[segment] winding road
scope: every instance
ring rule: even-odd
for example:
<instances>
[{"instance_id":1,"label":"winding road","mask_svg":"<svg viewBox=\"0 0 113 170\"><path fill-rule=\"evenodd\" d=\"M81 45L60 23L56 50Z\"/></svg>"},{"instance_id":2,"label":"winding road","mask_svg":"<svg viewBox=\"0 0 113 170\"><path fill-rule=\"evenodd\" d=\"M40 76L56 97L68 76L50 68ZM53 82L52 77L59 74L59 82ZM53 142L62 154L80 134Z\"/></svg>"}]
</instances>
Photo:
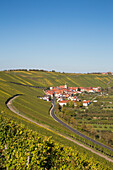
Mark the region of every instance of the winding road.
<instances>
[{"instance_id":1,"label":"winding road","mask_svg":"<svg viewBox=\"0 0 113 170\"><path fill-rule=\"evenodd\" d=\"M111 151L113 151L113 149L103 144L98 142L83 134L69 126L56 117L54 113L55 101L55 97L52 101L53 105L53 107L50 113L51 117L53 117L53 119L61 124L76 134L94 143L99 145L104 148L106 148Z\"/></svg>"},{"instance_id":2,"label":"winding road","mask_svg":"<svg viewBox=\"0 0 113 170\"><path fill-rule=\"evenodd\" d=\"M50 129L44 125L40 124L25 116L19 113L19 111L14 107L12 103L13 101L14 100L21 95L18 95L20 94L16 95L10 98L6 101L6 105L8 108L10 110L19 116L35 124L48 130L54 133L55 133L60 136L66 139L71 141L76 144L92 152L93 153L94 153L100 156L101 157L102 157L107 160L111 162L113 162L113 160L102 154L82 144L72 139L71 138L61 134L55 131ZM55 100L53 100L52 104L53 106L50 111L50 117L51 115L54 119L56 121L60 123L65 126L65 127L69 129L77 134L81 134L82 133L80 133L67 125L57 118L54 114ZM86 136L82 134L84 136L86 137Z\"/></svg>"}]
</instances>

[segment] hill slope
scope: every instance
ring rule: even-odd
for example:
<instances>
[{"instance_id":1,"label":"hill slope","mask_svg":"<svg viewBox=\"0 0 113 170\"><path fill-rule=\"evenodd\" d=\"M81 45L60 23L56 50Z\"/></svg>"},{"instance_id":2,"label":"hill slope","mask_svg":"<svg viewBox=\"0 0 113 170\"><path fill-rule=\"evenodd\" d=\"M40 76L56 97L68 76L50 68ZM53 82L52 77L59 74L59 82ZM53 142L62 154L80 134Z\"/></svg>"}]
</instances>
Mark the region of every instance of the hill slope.
<instances>
[{"instance_id":1,"label":"hill slope","mask_svg":"<svg viewBox=\"0 0 113 170\"><path fill-rule=\"evenodd\" d=\"M67 74L51 72L31 71L6 71L4 72L0 72L0 112L6 117L8 117L17 122L19 123L17 124L23 123L27 127L30 129L37 131L43 135L46 136L52 136L54 140L64 144L68 146L74 147L75 145L71 142L60 137L54 133L35 125L24 119L18 116L13 113L7 108L5 104L6 100L16 94L23 94L22 96L17 99L13 103L20 112L20 113L25 115L38 122L46 125L50 128L60 132L67 135L73 136L73 133L70 134L70 131L65 129L64 127L60 125L52 119L49 115L49 108L51 107L51 103L48 103L41 100L37 98L37 96L41 96L44 94L42 89L32 87L35 86L39 86L47 88L47 87L52 86L56 86L61 85L65 83L65 81L67 82L68 86L98 86L107 87L107 84L110 80L109 86L113 86L113 81L110 81L113 77L109 75L108 76L100 75L94 75L72 74ZM95 160L100 160L101 162L105 162L109 164L111 164L101 158L76 145L76 147L79 151L79 152L84 153L84 154L88 152L89 157L95 157Z\"/></svg>"},{"instance_id":2,"label":"hill slope","mask_svg":"<svg viewBox=\"0 0 113 170\"><path fill-rule=\"evenodd\" d=\"M93 74L83 74L65 73L52 72L36 71L7 71L3 72L0 72L0 81L2 81L15 82L29 85L46 87L53 86L58 86L62 84L66 84L64 83L67 82L68 86L81 86L85 87L94 86L107 87L109 84L109 86L113 86L113 76L111 75Z\"/></svg>"},{"instance_id":3,"label":"hill slope","mask_svg":"<svg viewBox=\"0 0 113 170\"><path fill-rule=\"evenodd\" d=\"M0 122L1 126L0 131L1 131L0 144L1 156L0 158L2 163L0 166L1 169L5 168L16 169L14 168L23 169L27 168L30 169L58 169L62 168L63 169L74 169L76 168L81 170L82 169L91 169L104 170L111 169L106 166L104 166L100 163L95 161L92 159L88 159L86 155L80 154L75 148L74 150L70 148L62 146L55 142L49 138L44 138L34 131L28 130L22 125L17 125L14 121L7 119L3 117L0 117Z\"/></svg>"}]
</instances>

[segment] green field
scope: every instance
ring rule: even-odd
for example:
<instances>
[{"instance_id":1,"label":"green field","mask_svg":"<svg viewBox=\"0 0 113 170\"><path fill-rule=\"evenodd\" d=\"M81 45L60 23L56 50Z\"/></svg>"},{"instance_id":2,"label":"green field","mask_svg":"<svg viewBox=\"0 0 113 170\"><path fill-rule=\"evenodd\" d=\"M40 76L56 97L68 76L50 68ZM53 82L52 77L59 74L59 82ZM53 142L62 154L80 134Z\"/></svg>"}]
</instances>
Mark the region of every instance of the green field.
<instances>
[{"instance_id":1,"label":"green field","mask_svg":"<svg viewBox=\"0 0 113 170\"><path fill-rule=\"evenodd\" d=\"M91 86L100 86L104 88L107 87L107 83L113 78L111 75L85 74L76 74L64 73L33 71L3 71L5 72L0 72L0 112L6 117L8 117L16 121L16 122L25 124L27 128L34 130L38 132L44 136L52 136L55 141L63 143L65 145L74 147L75 146L80 152L85 153L89 153L88 155L103 162L108 162L103 159L96 155L95 155L88 151L63 138L58 135L57 134L35 125L11 112L6 106L5 104L6 100L16 94L23 94L23 95L15 99L13 103L16 108L20 111L20 113L29 117L37 122L45 125L51 129L57 132L59 132L63 134L71 136L75 136L75 135L58 123L53 120L50 116L49 114L49 110L51 106L51 103L43 101L37 98L37 96L42 96L44 93L42 89L33 88L28 86L38 86L46 88L50 86L56 86L63 85L66 81L69 87L70 86L82 86L86 87ZM113 80L109 85L110 87L113 86ZM23 85L13 84L15 83L20 83Z\"/></svg>"}]
</instances>

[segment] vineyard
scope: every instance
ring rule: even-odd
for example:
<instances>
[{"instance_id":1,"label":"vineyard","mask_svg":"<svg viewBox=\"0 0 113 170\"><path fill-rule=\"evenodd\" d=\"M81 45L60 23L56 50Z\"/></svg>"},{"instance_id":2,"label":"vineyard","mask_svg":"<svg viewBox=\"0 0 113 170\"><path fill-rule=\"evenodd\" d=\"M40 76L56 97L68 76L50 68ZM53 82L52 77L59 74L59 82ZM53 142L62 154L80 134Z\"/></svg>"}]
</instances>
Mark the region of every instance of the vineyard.
<instances>
[{"instance_id":1,"label":"vineyard","mask_svg":"<svg viewBox=\"0 0 113 170\"><path fill-rule=\"evenodd\" d=\"M92 86L97 87L99 86L100 87L106 88L108 85L108 82L110 87L113 86L113 76L111 75L92 74L84 74L66 73L55 72L43 71L3 71L5 72L0 72L0 81L4 81L18 83L25 85L32 86L46 87L55 86L53 87L65 84L66 81L69 87L73 87L76 86L79 87L88 87Z\"/></svg>"},{"instance_id":2,"label":"vineyard","mask_svg":"<svg viewBox=\"0 0 113 170\"><path fill-rule=\"evenodd\" d=\"M40 135L36 132L31 130L26 129L23 125L19 125L10 119L5 118L7 117L1 116L0 119L0 123L1 125L0 130L1 134L0 139L0 153L1 151L0 161L2 162L0 166L1 169L7 168L8 169L27 169L25 168L32 169L76 169L89 169L104 170L111 169L107 166L103 165L99 162L93 160L92 158L88 159L87 155L80 154L75 147L73 151L73 149L68 147L64 147L63 145L58 145L60 144L55 142L50 138L45 138Z\"/></svg>"},{"instance_id":3,"label":"vineyard","mask_svg":"<svg viewBox=\"0 0 113 170\"><path fill-rule=\"evenodd\" d=\"M100 86L104 88L107 87L107 83L110 81L109 84L110 88L113 84L113 81L111 81L112 77L111 75L88 75L64 73L49 72L41 71L28 71L8 71L0 72L0 114L5 116L2 119L3 123L1 127L5 130L5 127L13 124L21 129L23 128L24 132L19 136L22 136L26 130L23 126L17 126L22 123L30 130L27 130L30 134L35 133L41 134L43 137L39 135L43 142L45 136L52 136L55 142L53 142L56 147L55 143L60 142L56 145L59 149L62 144L65 146L69 146L75 150L79 151L80 155L87 155L87 160L93 157L93 162L97 162L97 160L102 163L103 167L113 167L112 163L99 156L94 154L87 150L60 136L57 134L58 132L62 134L77 140L80 142L85 144L89 146L93 144L81 138L52 119L49 114L49 110L52 103L41 100L36 96L44 96L43 88L47 88L50 86L55 86L65 84L65 80L69 86ZM8 142L2 144L2 162L4 159L4 165L2 165L2 169L7 163L11 164L6 166L14 167L18 165L19 168L21 163L19 162L21 159L25 166L30 166L30 163L27 165L26 161L29 162L32 160L32 150L22 149L21 147L27 146L29 148L27 144L24 143L24 138L27 139L29 138L25 137L16 140L17 142L22 139L20 148L18 148L17 145L20 146L20 144L13 143L13 138L8 135L9 141L11 147L8 147ZM45 128L36 125L26 120L12 112L7 108L5 104L8 99L17 94L23 94L14 100L13 104L20 114L24 115L28 117L36 122L44 125L50 129L50 131ZM13 144L15 144L19 156L17 157L21 158L23 153L24 157L20 159L12 164L9 160L13 161L12 156L16 155L16 149L14 149ZM110 108L107 108L107 104L105 103L103 110L109 109L112 113L112 104L108 103ZM108 154L109 157L113 154L105 150L102 151ZM94 124L96 129L100 126L105 129L102 125ZM112 124L107 125L108 129L112 130ZM11 127L8 133L14 131ZM39 139L34 137L33 141ZM98 146L93 146L99 150ZM7 120L6 117L11 120L11 121ZM69 163L73 166L73 162ZM10 156L8 158L8 152ZM106 119L102 121L107 121ZM51 168L54 165L52 164ZM32 148L32 141L31 143ZM25 152L22 151L25 150ZM110 119L109 122L110 124ZM30 161L29 159L30 156Z\"/></svg>"}]
</instances>

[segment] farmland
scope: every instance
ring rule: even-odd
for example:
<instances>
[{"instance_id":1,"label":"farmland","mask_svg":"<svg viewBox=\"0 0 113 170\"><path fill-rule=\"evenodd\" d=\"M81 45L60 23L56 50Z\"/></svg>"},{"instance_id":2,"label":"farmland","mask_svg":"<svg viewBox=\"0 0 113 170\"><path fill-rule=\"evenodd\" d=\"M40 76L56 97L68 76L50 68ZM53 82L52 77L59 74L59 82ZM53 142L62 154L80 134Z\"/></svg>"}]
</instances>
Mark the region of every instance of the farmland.
<instances>
[{"instance_id":1,"label":"farmland","mask_svg":"<svg viewBox=\"0 0 113 170\"><path fill-rule=\"evenodd\" d=\"M100 86L104 88L108 87L107 83L110 81L109 87L113 87L113 81L111 81L113 79L111 75L81 74L58 73L54 72L34 71L3 71L5 72L0 72L0 110L1 114L15 121L20 124L21 123L25 124L27 128L34 130L38 132L44 136L52 136L55 141L60 142L65 145L73 147L76 146L77 150L78 148L81 153L88 153L86 150L59 136L54 133L43 128L39 127L20 117L11 112L5 105L6 100L16 94L22 94L21 96L14 100L13 104L20 113L28 117L37 122L45 125L51 129L57 132L61 132L63 134L75 137L77 137L67 129L66 129L61 125L53 120L49 115L49 110L51 106L51 102L46 102L37 98L37 96L43 96L44 94L43 90L35 87L40 87L47 88L51 86L55 86L65 84L65 80L69 86L82 86L86 87L91 86ZM101 160L103 159L89 152L89 157L90 156L101 161L102 162L107 162ZM112 113L112 105L110 102L109 105L110 103L109 110L111 110L111 115ZM106 102L102 110L106 110L107 104ZM112 125L107 125L108 129L112 130ZM95 128L99 128L97 124L94 124ZM109 98L105 99L109 102ZM104 128L103 124L101 128ZM17 84L20 83L21 85Z\"/></svg>"},{"instance_id":2,"label":"farmland","mask_svg":"<svg viewBox=\"0 0 113 170\"><path fill-rule=\"evenodd\" d=\"M58 105L56 107L58 108L59 107L59 110L57 109L56 113L58 117L59 117L65 121L69 124L71 124L73 127L86 134L97 140L102 142L112 147L113 147L113 88L109 88L111 87L107 88L102 93L102 94L91 94L86 93L82 94L79 94L78 98L82 100L85 99L89 99L93 102L87 107L85 107L81 105L80 106L76 104L74 107L73 103L69 103L68 105L64 106L61 109Z\"/></svg>"}]
</instances>

